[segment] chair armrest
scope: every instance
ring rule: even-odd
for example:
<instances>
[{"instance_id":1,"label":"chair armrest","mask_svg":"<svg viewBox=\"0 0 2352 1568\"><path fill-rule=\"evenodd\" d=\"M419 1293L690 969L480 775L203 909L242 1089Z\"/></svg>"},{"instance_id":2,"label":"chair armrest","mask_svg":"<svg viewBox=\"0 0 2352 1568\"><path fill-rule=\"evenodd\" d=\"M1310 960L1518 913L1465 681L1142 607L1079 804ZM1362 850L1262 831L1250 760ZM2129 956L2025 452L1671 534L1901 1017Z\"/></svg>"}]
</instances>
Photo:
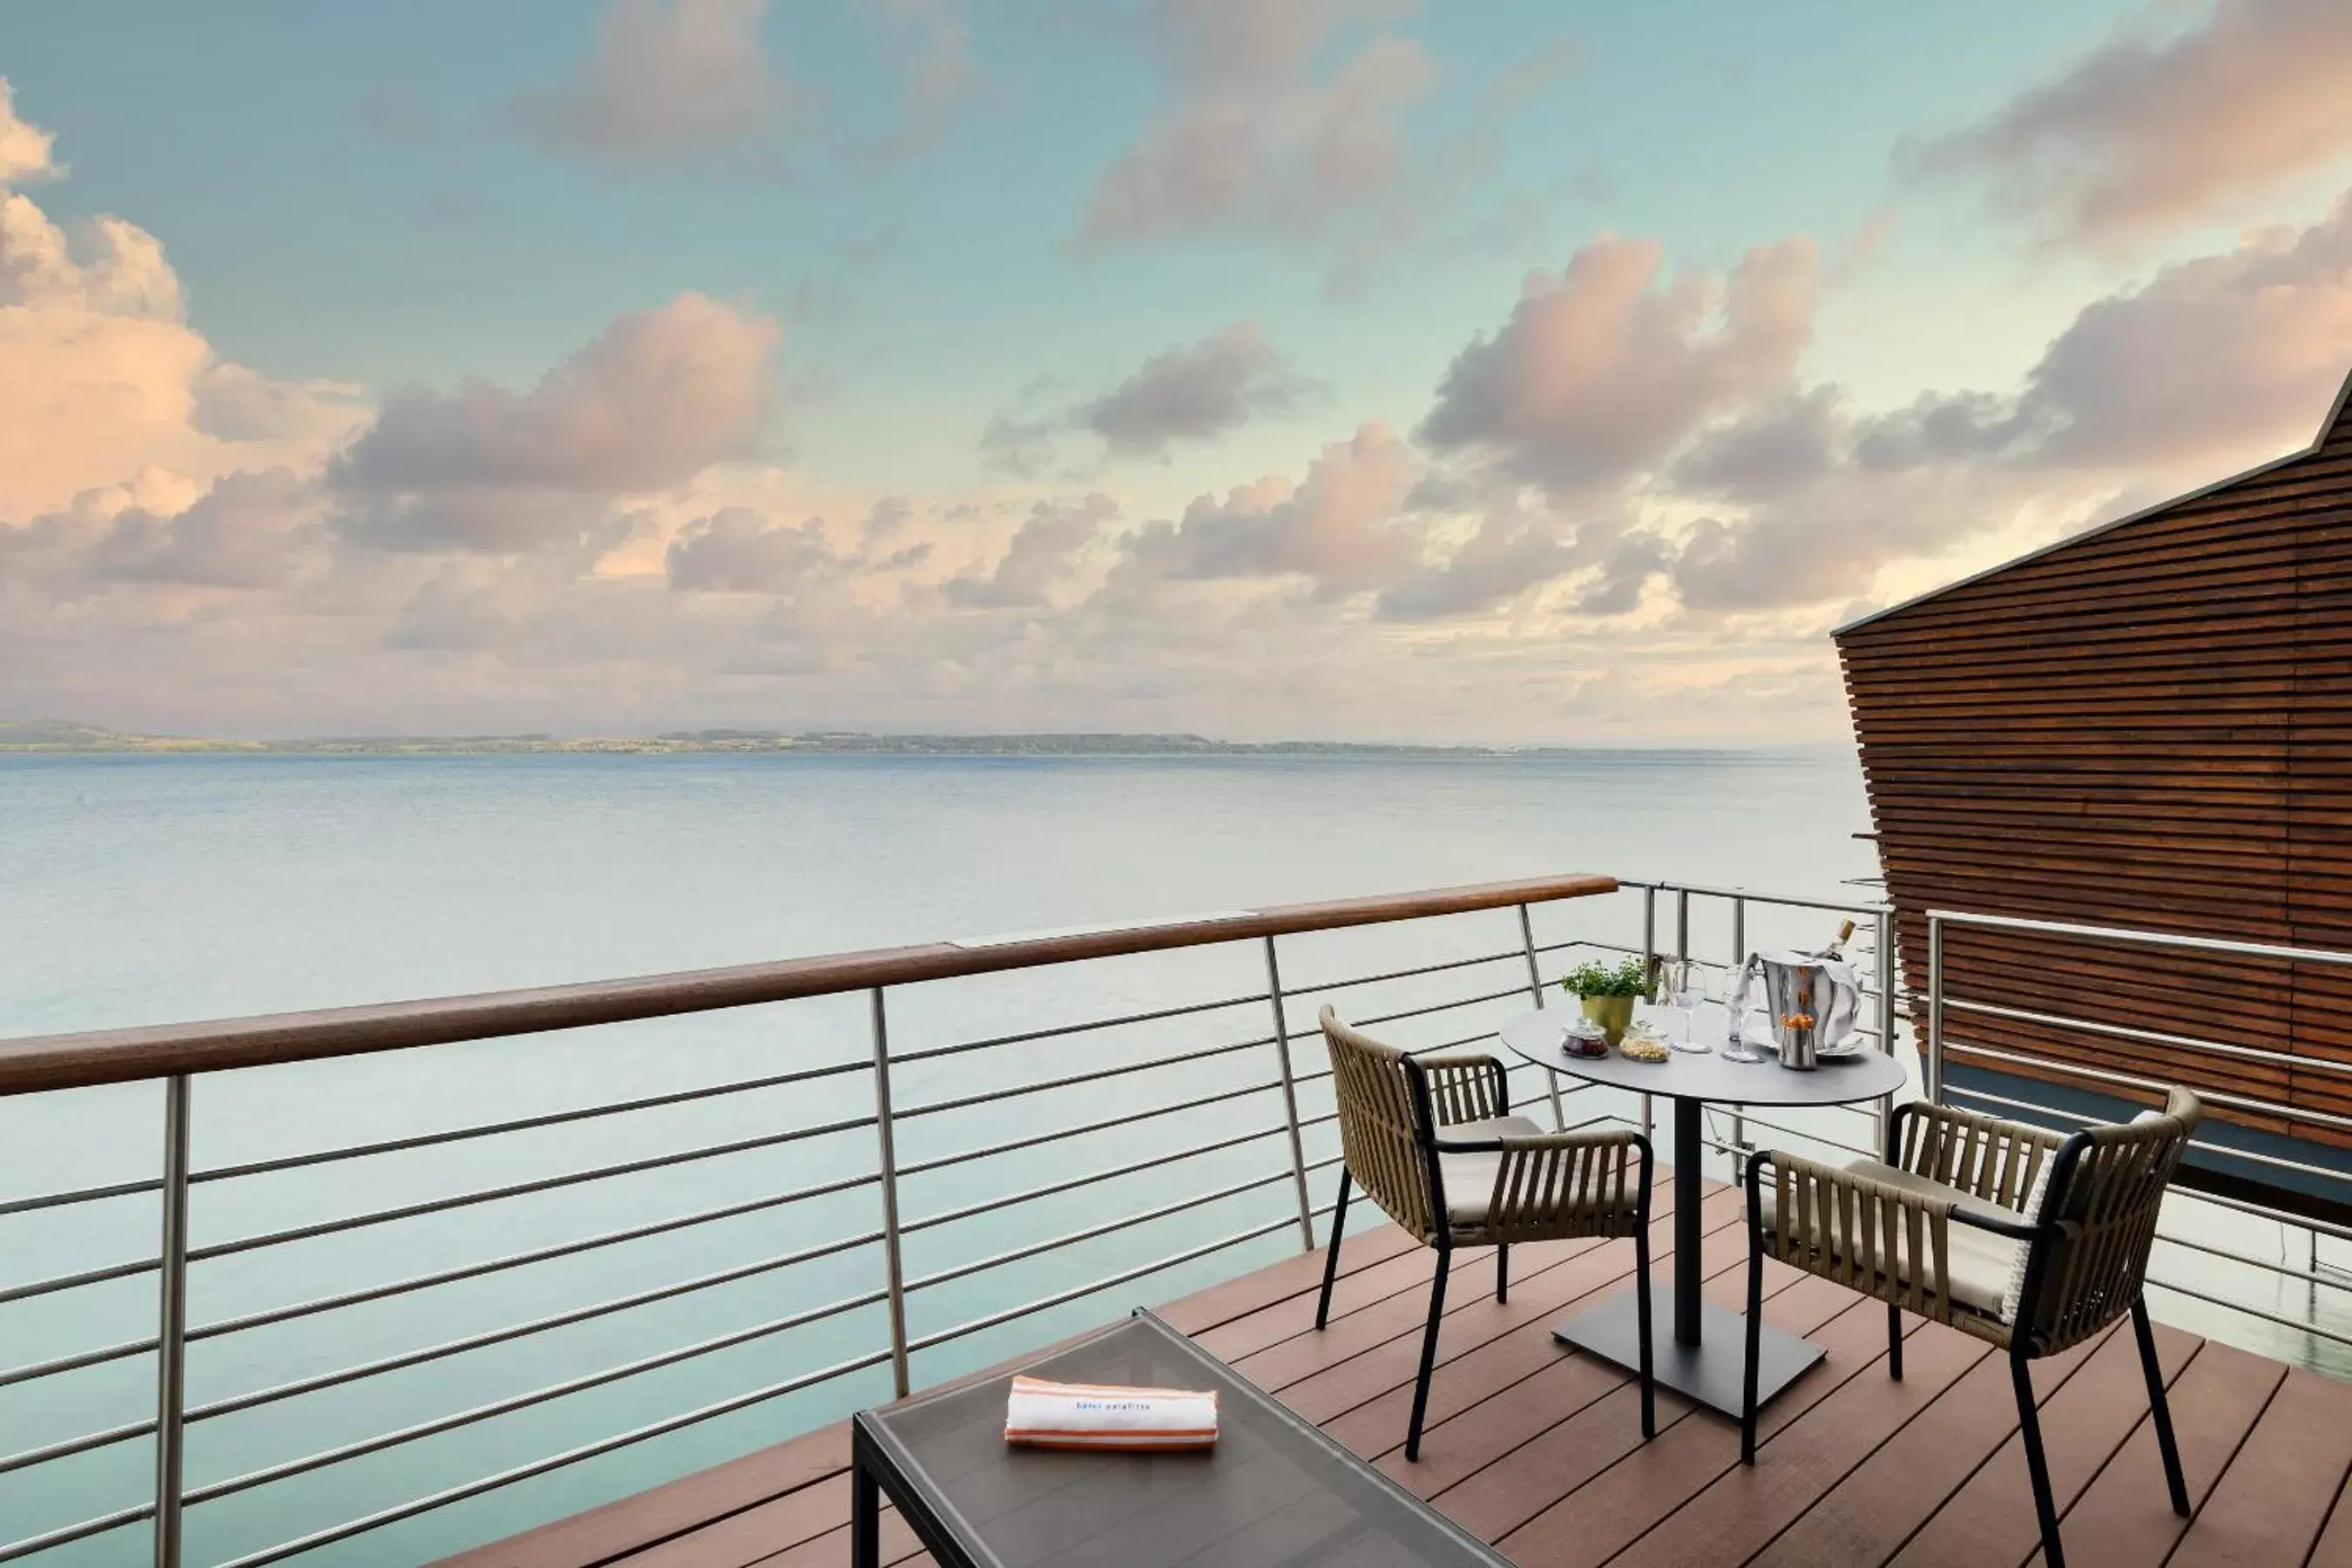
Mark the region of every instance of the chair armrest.
<instances>
[{"instance_id":1,"label":"chair armrest","mask_svg":"<svg viewBox=\"0 0 2352 1568\"><path fill-rule=\"evenodd\" d=\"M1948 1224L1955 1217L1991 1229L2001 1223L1969 1214L1949 1198L1911 1191L1864 1173L1769 1150L1750 1157L1746 1178L1749 1221L1756 1246L1769 1257L1940 1321L1951 1322ZM1774 1215L1769 1226L1763 1220L1762 1195L1766 1171L1770 1173Z\"/></svg>"},{"instance_id":2,"label":"chair armrest","mask_svg":"<svg viewBox=\"0 0 2352 1568\"><path fill-rule=\"evenodd\" d=\"M1437 1140L1434 1146L1443 1152L1499 1152L1488 1223L1499 1229L1554 1221L1587 1205L1582 1213L1607 1215L1601 1234L1631 1234L1618 1228L1646 1222L1654 1172L1650 1142L1636 1131L1579 1131L1454 1141ZM1640 1154L1637 1175L1633 1154Z\"/></svg>"},{"instance_id":3,"label":"chair armrest","mask_svg":"<svg viewBox=\"0 0 2352 1568\"><path fill-rule=\"evenodd\" d=\"M2032 1125L1920 1100L1897 1107L1888 1127L1888 1163L1909 1173L1955 1187L1997 1207L2021 1211L2038 1170L2063 1146L2064 1135Z\"/></svg>"},{"instance_id":4,"label":"chair armrest","mask_svg":"<svg viewBox=\"0 0 2352 1568\"><path fill-rule=\"evenodd\" d=\"M1496 1118L1509 1114L1509 1102L1506 1069L1500 1060L1487 1055L1456 1054L1420 1056L1413 1058L1426 1077L1433 1116L1439 1126Z\"/></svg>"}]
</instances>

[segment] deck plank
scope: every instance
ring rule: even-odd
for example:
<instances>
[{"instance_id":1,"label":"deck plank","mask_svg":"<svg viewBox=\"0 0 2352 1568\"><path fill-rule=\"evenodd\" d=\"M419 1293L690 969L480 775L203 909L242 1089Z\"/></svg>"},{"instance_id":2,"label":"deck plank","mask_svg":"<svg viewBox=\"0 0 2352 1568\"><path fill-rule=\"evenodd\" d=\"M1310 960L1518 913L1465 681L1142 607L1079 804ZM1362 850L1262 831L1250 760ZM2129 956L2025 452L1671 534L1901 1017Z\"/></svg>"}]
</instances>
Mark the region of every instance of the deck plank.
<instances>
[{"instance_id":1,"label":"deck plank","mask_svg":"<svg viewBox=\"0 0 2352 1568\"><path fill-rule=\"evenodd\" d=\"M2205 1500L2168 1562L2168 1568L2298 1568L2311 1552L2334 1502L2352 1473L2352 1388L2300 1369L2292 1368L2219 1484Z\"/></svg>"},{"instance_id":2,"label":"deck plank","mask_svg":"<svg viewBox=\"0 0 2352 1568\"><path fill-rule=\"evenodd\" d=\"M1749 1562L1749 1568L1807 1568L1826 1563L1884 1563L2019 1427L2018 1411L2006 1355L1995 1354L1981 1360L1941 1396L1808 1510ZM2049 1359L2041 1378L2044 1388L2054 1391L2105 1341L2103 1336Z\"/></svg>"},{"instance_id":3,"label":"deck plank","mask_svg":"<svg viewBox=\"0 0 2352 1568\"><path fill-rule=\"evenodd\" d=\"M1769 1263L1767 1318L1826 1346L1825 1361L1764 1410L1759 1466L1740 1468L1734 1425L1661 1390L1657 1439L1642 1443L1631 1374L1553 1340L1552 1322L1627 1287L1634 1253L1630 1240L1528 1245L1514 1250L1510 1301L1493 1301L1491 1251L1465 1251L1450 1284L1422 1458L1408 1464L1401 1452L1435 1255L1385 1224L1348 1238L1329 1328L1312 1327L1324 1255L1304 1252L1171 1303L1160 1313L1367 1459L1523 1563L1637 1568L1746 1563L1752 1568L1934 1563L2024 1565L2038 1549L2004 1355L1951 1330L1906 1319L1906 1380L1885 1376L1884 1309L1827 1281ZM2033 1368L2072 1562L2192 1568L2352 1567L2352 1388L2158 1326L2158 1342L2198 1513L2185 1527L2167 1508L2135 1347L2127 1327ZM846 1426L840 1425L449 1561L448 1568L844 1568L847 1562ZM1744 1290L1747 1236L1736 1191L1709 1182L1703 1204L1703 1265L1709 1299L1736 1311ZM884 1520L885 1563L924 1568L929 1559L893 1510ZM1663 1191L1654 1227L1659 1290L1670 1288L1670 1203Z\"/></svg>"},{"instance_id":4,"label":"deck plank","mask_svg":"<svg viewBox=\"0 0 2352 1568\"><path fill-rule=\"evenodd\" d=\"M1611 1559L1738 1462L1738 1438L1736 1426L1708 1412L1695 1412L1660 1429L1654 1441L1642 1444L1630 1401L1617 1406L1621 1419L1599 1436L1606 1467L1497 1541L1504 1552L1532 1568L1590 1568ZM1851 1379L1875 1367L1885 1355L1886 1329L1883 1309L1822 1279L1809 1278L1764 1303L1767 1321L1823 1345L1825 1357L1759 1412L1759 1438L1768 1439ZM1438 1508L1475 1530L1456 1510L1464 1506L1453 1493L1436 1500ZM1837 1315L1815 1325L1825 1306ZM1588 1415L1565 1425L1571 1429L1587 1425Z\"/></svg>"},{"instance_id":5,"label":"deck plank","mask_svg":"<svg viewBox=\"0 0 2352 1568\"><path fill-rule=\"evenodd\" d=\"M2143 1420L2061 1521L2066 1561L2079 1568L2151 1568L2165 1562L2189 1523L2171 1511L2153 1420ZM2168 1391L2181 1466L2192 1509L2200 1505L2231 1462L2284 1379L2284 1366L2221 1343L2209 1342ZM2029 1562L2039 1566L2044 1559L2038 1548Z\"/></svg>"},{"instance_id":6,"label":"deck plank","mask_svg":"<svg viewBox=\"0 0 2352 1568\"><path fill-rule=\"evenodd\" d=\"M1805 1512L1990 1353L1991 1346L1943 1325L1925 1322L1906 1334L1905 1378L1899 1383L1887 1374L1883 1356L1759 1446L1756 1466L1732 1465L1706 1488L1611 1561L1622 1568L1701 1568L1744 1561ZM1884 1312L1861 1311L1884 1322Z\"/></svg>"},{"instance_id":7,"label":"deck plank","mask_svg":"<svg viewBox=\"0 0 2352 1568\"><path fill-rule=\"evenodd\" d=\"M2032 1366L2037 1404L2054 1500L2063 1515L2147 1414L2146 1386L2133 1334L2114 1332L2063 1383L2046 1360ZM1936 1512L1893 1561L1906 1568L1983 1568L1989 1564L2020 1564L2038 1550L2039 1531L2021 1437L2012 1435ZM2158 1325L2158 1356L2169 1386L2200 1350L2204 1341Z\"/></svg>"}]
</instances>

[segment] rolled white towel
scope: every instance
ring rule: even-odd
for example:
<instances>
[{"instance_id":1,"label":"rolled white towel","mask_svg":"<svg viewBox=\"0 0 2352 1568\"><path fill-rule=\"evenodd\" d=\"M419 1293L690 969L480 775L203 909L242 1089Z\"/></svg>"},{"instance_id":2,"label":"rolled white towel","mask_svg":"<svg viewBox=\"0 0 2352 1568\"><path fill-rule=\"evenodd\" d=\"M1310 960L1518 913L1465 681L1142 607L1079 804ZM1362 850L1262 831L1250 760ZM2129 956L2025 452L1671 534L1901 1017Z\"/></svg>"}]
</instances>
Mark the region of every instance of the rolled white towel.
<instances>
[{"instance_id":1,"label":"rolled white towel","mask_svg":"<svg viewBox=\"0 0 2352 1568\"><path fill-rule=\"evenodd\" d=\"M1216 1444L1218 1430L1217 1393L1165 1389L1062 1384L1017 1375L1012 1380L1005 1432L1007 1443L1040 1447L1125 1450L1151 1452L1206 1448Z\"/></svg>"}]
</instances>

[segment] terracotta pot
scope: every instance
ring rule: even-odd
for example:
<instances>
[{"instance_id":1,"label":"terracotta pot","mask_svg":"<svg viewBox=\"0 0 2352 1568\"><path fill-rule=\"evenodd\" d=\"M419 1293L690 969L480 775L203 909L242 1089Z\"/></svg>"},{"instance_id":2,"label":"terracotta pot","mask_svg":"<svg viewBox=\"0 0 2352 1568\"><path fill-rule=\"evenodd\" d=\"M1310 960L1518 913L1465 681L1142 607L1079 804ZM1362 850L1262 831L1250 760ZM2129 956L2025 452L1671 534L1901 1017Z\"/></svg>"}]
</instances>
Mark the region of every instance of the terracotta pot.
<instances>
[{"instance_id":1,"label":"terracotta pot","mask_svg":"<svg viewBox=\"0 0 2352 1568\"><path fill-rule=\"evenodd\" d=\"M1602 1028L1611 1046L1617 1046L1632 1022L1633 1007L1637 998L1632 995L1582 996L1581 1008L1584 1016Z\"/></svg>"}]
</instances>

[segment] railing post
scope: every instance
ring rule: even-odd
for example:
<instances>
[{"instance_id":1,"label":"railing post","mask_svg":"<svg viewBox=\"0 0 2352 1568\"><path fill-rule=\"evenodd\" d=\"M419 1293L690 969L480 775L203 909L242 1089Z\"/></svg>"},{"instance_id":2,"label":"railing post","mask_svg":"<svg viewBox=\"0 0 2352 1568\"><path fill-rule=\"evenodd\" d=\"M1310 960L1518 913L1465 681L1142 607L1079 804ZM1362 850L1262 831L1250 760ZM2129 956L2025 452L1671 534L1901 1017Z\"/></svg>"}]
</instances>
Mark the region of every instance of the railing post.
<instances>
[{"instance_id":1,"label":"railing post","mask_svg":"<svg viewBox=\"0 0 2352 1568\"><path fill-rule=\"evenodd\" d=\"M1646 883L1643 887L1643 984L1649 985L1655 961L1656 885ZM1654 1110L1652 1097L1644 1091L1640 1097L1641 1130L1644 1139L1650 1139L1654 1132Z\"/></svg>"},{"instance_id":2,"label":"railing post","mask_svg":"<svg viewBox=\"0 0 2352 1568\"><path fill-rule=\"evenodd\" d=\"M1538 1011L1547 1005L1539 968L1538 956L1532 931L1530 912L1527 903L1523 902L1516 906L1523 939L1523 947L1528 970L1530 996ZM1564 1130L1564 1113L1557 1074L1547 1067L1546 1070L1550 1104L1557 1131Z\"/></svg>"},{"instance_id":3,"label":"railing post","mask_svg":"<svg viewBox=\"0 0 2352 1568\"><path fill-rule=\"evenodd\" d=\"M191 1080L186 1074L174 1075L165 1080L160 1263L154 1557L155 1568L179 1568L182 1553L182 1512L184 1427L186 1284L190 1169Z\"/></svg>"},{"instance_id":4,"label":"railing post","mask_svg":"<svg viewBox=\"0 0 2352 1568\"><path fill-rule=\"evenodd\" d=\"M1747 899L1736 894L1731 900L1731 949L1732 984L1735 987L1744 979L1747 956L1745 926ZM1733 1144L1743 1152L1735 1157L1736 1174L1743 1183L1746 1175L1747 1142L1743 1103L1733 1106ZM1734 994L1727 996L1727 1030L1738 1030L1741 1020L1740 997Z\"/></svg>"},{"instance_id":5,"label":"railing post","mask_svg":"<svg viewBox=\"0 0 2352 1568\"><path fill-rule=\"evenodd\" d=\"M1284 995L1280 980L1275 937L1269 935L1263 939L1275 1040L1277 1049L1303 1249L1311 1253L1316 1247L1311 1203L1308 1193L1294 1073L1289 1048Z\"/></svg>"},{"instance_id":6,"label":"railing post","mask_svg":"<svg viewBox=\"0 0 2352 1568\"><path fill-rule=\"evenodd\" d=\"M876 985L870 992L878 1166L884 1220L884 1243L892 1368L896 1398L906 1398L910 1392L910 1384L887 1034L884 988Z\"/></svg>"},{"instance_id":7,"label":"railing post","mask_svg":"<svg viewBox=\"0 0 2352 1568\"><path fill-rule=\"evenodd\" d=\"M1882 908L1874 918L1875 975L1878 991L1877 1023L1882 1050L1892 1057L1895 1051L1896 1010L1895 1004L1895 968L1894 948L1895 926L1889 910ZM1886 1139L1894 1105L1892 1094L1877 1101L1879 1143L1882 1159L1893 1159Z\"/></svg>"},{"instance_id":8,"label":"railing post","mask_svg":"<svg viewBox=\"0 0 2352 1568\"><path fill-rule=\"evenodd\" d=\"M1927 917L1928 958L1927 1039L1923 1069L1928 1100L1938 1105L1945 1103L1943 1076L1944 930L1941 918L1931 910Z\"/></svg>"}]
</instances>

